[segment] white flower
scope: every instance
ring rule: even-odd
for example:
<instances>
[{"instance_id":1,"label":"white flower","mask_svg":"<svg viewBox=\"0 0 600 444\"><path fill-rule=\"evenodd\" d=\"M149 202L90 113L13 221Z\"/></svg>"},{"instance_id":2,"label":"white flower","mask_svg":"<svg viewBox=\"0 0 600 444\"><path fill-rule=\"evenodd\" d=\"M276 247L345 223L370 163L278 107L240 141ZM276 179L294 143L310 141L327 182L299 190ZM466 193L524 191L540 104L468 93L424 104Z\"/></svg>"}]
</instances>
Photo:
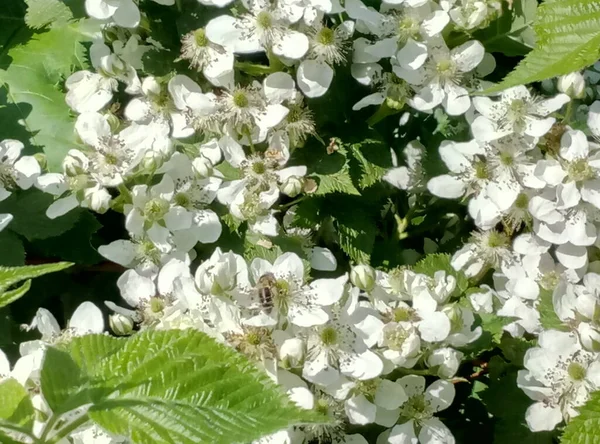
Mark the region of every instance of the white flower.
<instances>
[{"instance_id":1,"label":"white flower","mask_svg":"<svg viewBox=\"0 0 600 444\"><path fill-rule=\"evenodd\" d=\"M555 122L555 118L547 116L560 108L571 99L565 94L561 94L549 99L541 99L533 97L525 86L517 86L503 91L499 101L494 101L487 97L474 97L473 103L477 111L481 114L471 124L473 134L476 139L485 141L494 140L509 134L526 135L532 137L540 137L546 134Z\"/></svg>"},{"instance_id":2,"label":"white flower","mask_svg":"<svg viewBox=\"0 0 600 444\"><path fill-rule=\"evenodd\" d=\"M597 390L600 385L600 362L598 354L586 351L582 348L577 336L571 333L549 330L541 333L538 339L538 346L530 349L526 353L524 359L525 370L518 371L517 385L532 399L536 402L529 407L526 413L526 420L529 427L532 431L552 430L563 420L567 421L578 414L576 408L584 404L591 392Z\"/></svg>"},{"instance_id":3,"label":"white flower","mask_svg":"<svg viewBox=\"0 0 600 444\"><path fill-rule=\"evenodd\" d=\"M337 302L341 297L348 277L344 275L336 279L319 279L314 281L309 285L305 285L304 272L304 266L301 259L295 253L285 253L270 264L267 260L255 258L250 267L250 273L256 285L262 277L269 274L273 276L272 301L272 307L266 307L267 314L277 322L282 323L287 319L291 323L300 327L308 327L325 324L328 320L329 316L324 308ZM256 305L261 303L256 291L252 291L250 300ZM259 315L255 317L256 323L271 322L263 316Z\"/></svg>"},{"instance_id":4,"label":"white flower","mask_svg":"<svg viewBox=\"0 0 600 444\"><path fill-rule=\"evenodd\" d=\"M204 94L198 84L188 77L183 75L176 75L168 82L168 90L176 110L171 111L172 127L173 127L172 136L176 138L183 138L188 137L194 134L196 130L201 130L214 129L217 121L215 114L217 110L216 96L212 93L208 93Z\"/></svg>"},{"instance_id":5,"label":"white flower","mask_svg":"<svg viewBox=\"0 0 600 444\"><path fill-rule=\"evenodd\" d=\"M182 40L181 59L188 60L191 68L194 68L201 72L213 85L230 89L234 87L234 72L233 68L234 62L234 53L220 45L212 43L208 38L205 29L199 28L183 36Z\"/></svg>"},{"instance_id":6,"label":"white flower","mask_svg":"<svg viewBox=\"0 0 600 444\"><path fill-rule=\"evenodd\" d=\"M65 85L68 91L65 99L68 106L78 113L91 112L97 112L104 108L113 98L113 93L118 89L118 81L113 78L105 76L101 74L84 70L76 72L67 78Z\"/></svg>"},{"instance_id":7,"label":"white flower","mask_svg":"<svg viewBox=\"0 0 600 444\"><path fill-rule=\"evenodd\" d=\"M509 248L509 238L505 234L493 230L491 231L473 233L471 241L465 245L453 255L451 263L456 270L462 270L469 277L473 277L485 271L487 267L492 267L496 268L500 267L503 262L513 260L513 254Z\"/></svg>"},{"instance_id":8,"label":"white flower","mask_svg":"<svg viewBox=\"0 0 600 444\"><path fill-rule=\"evenodd\" d=\"M79 429L69 435L73 441L73 444L122 444L126 443L125 438L120 438L108 433L97 425L93 424L81 429Z\"/></svg>"},{"instance_id":9,"label":"white flower","mask_svg":"<svg viewBox=\"0 0 600 444\"><path fill-rule=\"evenodd\" d=\"M440 0L440 6L447 11L451 19L458 27L470 30L481 26L485 21L490 19L496 14L502 11L502 6L500 1L470 0Z\"/></svg>"},{"instance_id":10,"label":"white flower","mask_svg":"<svg viewBox=\"0 0 600 444\"><path fill-rule=\"evenodd\" d=\"M373 423L389 427L394 425L398 419L401 405L408 400L408 396L404 393L404 389L399 383L383 379L378 378L371 380L357 383L354 389L353 396L345 401L345 411L350 423L363 425Z\"/></svg>"},{"instance_id":11,"label":"white flower","mask_svg":"<svg viewBox=\"0 0 600 444\"><path fill-rule=\"evenodd\" d=\"M409 399L402 405L400 415L405 418L410 418L407 422L394 426L387 440L389 444L419 443L424 444L454 444L455 440L451 432L434 414L447 408L452 404L455 394L454 385L448 381L438 380L434 382L425 389L426 380L423 376L410 375L396 380L404 389Z\"/></svg>"},{"instance_id":12,"label":"white flower","mask_svg":"<svg viewBox=\"0 0 600 444\"><path fill-rule=\"evenodd\" d=\"M112 20L116 25L128 28L134 28L138 26L140 22L140 12L136 4L131 0L86 0L85 3L86 11L88 15L96 19L103 20Z\"/></svg>"},{"instance_id":13,"label":"white flower","mask_svg":"<svg viewBox=\"0 0 600 444\"><path fill-rule=\"evenodd\" d=\"M470 108L471 103L468 91L459 84L462 77L467 73L476 69L483 59L485 51L483 45L475 40L467 42L451 50L446 45L442 38L429 47L428 61L414 70L409 67L394 66L394 73L417 88L417 94L408 102L411 106L420 111L430 111L441 103L448 115L462 115Z\"/></svg>"},{"instance_id":14,"label":"white flower","mask_svg":"<svg viewBox=\"0 0 600 444\"><path fill-rule=\"evenodd\" d=\"M46 342L53 342L58 339L61 335L66 337L77 336L81 336L94 333L97 334L103 332L105 327L103 315L99 308L90 302L84 302L78 306L68 322L67 328L62 332L57 321L50 311L43 308L39 308L32 322L28 327L29 330L36 328L42 335L42 340Z\"/></svg>"},{"instance_id":15,"label":"white flower","mask_svg":"<svg viewBox=\"0 0 600 444\"><path fill-rule=\"evenodd\" d=\"M340 379L340 374L361 380L367 380L379 376L383 370L383 364L380 358L373 352L369 348L370 341L364 339L370 336L372 325L358 323L362 318L360 314L361 310L358 304L358 289L354 288L349 291L347 299L344 304L336 304L330 308L331 314L327 323L309 330L307 340L307 355L302 373L303 377L311 382L326 386L336 383ZM324 297L322 291L334 284L337 290L344 287L338 287L343 281L322 279L313 283L318 283L318 292Z\"/></svg>"},{"instance_id":16,"label":"white flower","mask_svg":"<svg viewBox=\"0 0 600 444\"><path fill-rule=\"evenodd\" d=\"M391 362L397 367L412 368L418 360L421 354L421 339L414 323L402 321L397 322L393 321L385 324L378 344L383 350L383 357Z\"/></svg>"},{"instance_id":17,"label":"white flower","mask_svg":"<svg viewBox=\"0 0 600 444\"><path fill-rule=\"evenodd\" d=\"M238 18L227 16L221 16L210 21L206 28L206 35L212 42L220 45L236 53L251 53L271 50L277 56L295 60L302 58L309 49L309 41L306 35L298 31L291 29L290 25L301 18L291 9L273 7L270 3L264 0L244 0L244 5L248 13L242 15Z\"/></svg>"},{"instance_id":18,"label":"white flower","mask_svg":"<svg viewBox=\"0 0 600 444\"><path fill-rule=\"evenodd\" d=\"M19 382L24 387L34 371L39 370L39 365L42 362L36 362L35 355L25 355L18 359L12 369L8 358L2 350L0 350L0 383L6 378L12 378Z\"/></svg>"}]
</instances>

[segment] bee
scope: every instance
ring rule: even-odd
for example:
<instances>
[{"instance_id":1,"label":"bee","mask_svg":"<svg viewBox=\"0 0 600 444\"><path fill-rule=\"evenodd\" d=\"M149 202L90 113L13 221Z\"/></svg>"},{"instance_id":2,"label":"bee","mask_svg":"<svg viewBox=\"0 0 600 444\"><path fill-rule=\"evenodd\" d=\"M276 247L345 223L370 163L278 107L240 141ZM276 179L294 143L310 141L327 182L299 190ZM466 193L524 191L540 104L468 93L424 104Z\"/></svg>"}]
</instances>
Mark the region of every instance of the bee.
<instances>
[{"instance_id":1,"label":"bee","mask_svg":"<svg viewBox=\"0 0 600 444\"><path fill-rule=\"evenodd\" d=\"M257 285L258 296L259 302L262 308L266 313L270 313L273 307L273 299L277 294L277 283L274 273L267 272L261 276L258 280Z\"/></svg>"}]
</instances>

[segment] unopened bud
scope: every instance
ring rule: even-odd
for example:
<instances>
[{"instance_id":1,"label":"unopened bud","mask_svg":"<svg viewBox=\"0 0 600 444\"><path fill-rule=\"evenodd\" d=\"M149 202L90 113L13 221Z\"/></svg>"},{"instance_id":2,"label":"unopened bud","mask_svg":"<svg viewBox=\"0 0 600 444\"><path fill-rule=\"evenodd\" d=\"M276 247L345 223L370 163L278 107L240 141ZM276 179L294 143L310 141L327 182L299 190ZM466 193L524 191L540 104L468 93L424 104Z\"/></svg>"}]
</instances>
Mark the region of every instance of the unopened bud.
<instances>
[{"instance_id":1,"label":"unopened bud","mask_svg":"<svg viewBox=\"0 0 600 444\"><path fill-rule=\"evenodd\" d=\"M164 161L163 157L155 151L148 151L142 160L141 164L142 168L148 171L155 171L163 165Z\"/></svg>"},{"instance_id":2,"label":"unopened bud","mask_svg":"<svg viewBox=\"0 0 600 444\"><path fill-rule=\"evenodd\" d=\"M350 274L350 279L353 285L364 291L369 292L375 287L376 273L374 269L368 265L361 264L353 267Z\"/></svg>"},{"instance_id":3,"label":"unopened bud","mask_svg":"<svg viewBox=\"0 0 600 444\"><path fill-rule=\"evenodd\" d=\"M115 335L120 336L126 336L132 334L134 325L133 319L121 314L117 313L109 316L109 324L111 329Z\"/></svg>"},{"instance_id":4,"label":"unopened bud","mask_svg":"<svg viewBox=\"0 0 600 444\"><path fill-rule=\"evenodd\" d=\"M301 193L304 185L303 179L296 176L292 176L287 179L281 186L281 192L286 195L290 197L295 197Z\"/></svg>"},{"instance_id":5,"label":"unopened bud","mask_svg":"<svg viewBox=\"0 0 600 444\"><path fill-rule=\"evenodd\" d=\"M118 132L119 129L121 125L121 122L119 118L114 114L110 112L105 115L105 116L108 123L113 133Z\"/></svg>"},{"instance_id":6,"label":"unopened bud","mask_svg":"<svg viewBox=\"0 0 600 444\"><path fill-rule=\"evenodd\" d=\"M551 80L553 79L546 79L541 82L541 88L544 93L549 94L555 94L556 92L555 86L553 81Z\"/></svg>"},{"instance_id":7,"label":"unopened bud","mask_svg":"<svg viewBox=\"0 0 600 444\"><path fill-rule=\"evenodd\" d=\"M45 154L40 152L33 155L33 156L36 160L40 166L41 169L44 170L47 168L47 158Z\"/></svg>"},{"instance_id":8,"label":"unopened bud","mask_svg":"<svg viewBox=\"0 0 600 444\"><path fill-rule=\"evenodd\" d=\"M582 98L585 94L585 80L582 74L578 72L574 72L569 74L565 75L559 77L557 84L557 89L561 92L566 94L573 98Z\"/></svg>"},{"instance_id":9,"label":"unopened bud","mask_svg":"<svg viewBox=\"0 0 600 444\"><path fill-rule=\"evenodd\" d=\"M284 341L280 348L279 354L279 358L287 363L289 367L295 367L299 366L302 362L304 358L304 345L301 339L297 338L292 338Z\"/></svg>"},{"instance_id":10,"label":"unopened bud","mask_svg":"<svg viewBox=\"0 0 600 444\"><path fill-rule=\"evenodd\" d=\"M305 179L304 184L303 191L308 194L311 194L317 191L318 187L318 186L317 182L313 179Z\"/></svg>"},{"instance_id":11,"label":"unopened bud","mask_svg":"<svg viewBox=\"0 0 600 444\"><path fill-rule=\"evenodd\" d=\"M207 158L201 155L192 161L192 166L194 170L200 178L204 178L209 177L213 175L213 165L211 161Z\"/></svg>"},{"instance_id":12,"label":"unopened bud","mask_svg":"<svg viewBox=\"0 0 600 444\"><path fill-rule=\"evenodd\" d=\"M112 197L105 188L91 188L84 191L84 198L87 207L100 214L105 213L110 207Z\"/></svg>"},{"instance_id":13,"label":"unopened bud","mask_svg":"<svg viewBox=\"0 0 600 444\"><path fill-rule=\"evenodd\" d=\"M63 170L67 176L74 177L85 174L87 173L88 165L88 159L84 154L77 150L70 150L67 154L63 161Z\"/></svg>"},{"instance_id":14,"label":"unopened bud","mask_svg":"<svg viewBox=\"0 0 600 444\"><path fill-rule=\"evenodd\" d=\"M582 346L589 351L596 353L600 351L600 333L588 323L582 322L577 329L578 331Z\"/></svg>"}]
</instances>

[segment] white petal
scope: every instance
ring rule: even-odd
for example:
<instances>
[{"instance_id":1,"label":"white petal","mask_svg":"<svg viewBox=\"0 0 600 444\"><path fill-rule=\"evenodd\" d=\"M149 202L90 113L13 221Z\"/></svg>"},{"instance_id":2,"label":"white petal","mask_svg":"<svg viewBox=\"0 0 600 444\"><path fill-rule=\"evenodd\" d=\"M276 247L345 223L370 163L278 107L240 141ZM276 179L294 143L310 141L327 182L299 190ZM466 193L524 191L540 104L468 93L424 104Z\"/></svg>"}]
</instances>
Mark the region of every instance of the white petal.
<instances>
[{"instance_id":1,"label":"white petal","mask_svg":"<svg viewBox=\"0 0 600 444\"><path fill-rule=\"evenodd\" d=\"M276 72L266 77L263 82L263 90L267 100L271 103L278 104L288 100L292 100L295 95L295 83L291 75L283 72Z\"/></svg>"},{"instance_id":2,"label":"white petal","mask_svg":"<svg viewBox=\"0 0 600 444\"><path fill-rule=\"evenodd\" d=\"M343 295L345 283L349 280L346 274L335 279L319 279L312 282L309 286L315 291L316 303L323 306L331 305L339 301Z\"/></svg>"},{"instance_id":3,"label":"white petal","mask_svg":"<svg viewBox=\"0 0 600 444\"><path fill-rule=\"evenodd\" d=\"M451 328L450 321L446 315L441 312L433 312L435 313L428 314L427 317L420 322L418 328L423 340L430 342L439 342L445 340L450 333Z\"/></svg>"},{"instance_id":4,"label":"white petal","mask_svg":"<svg viewBox=\"0 0 600 444\"><path fill-rule=\"evenodd\" d=\"M104 330L104 321L102 312L96 305L91 302L84 302L78 306L78 307L73 314L69 322L69 327L74 329L78 335L82 335L92 333L102 333Z\"/></svg>"},{"instance_id":5,"label":"white petal","mask_svg":"<svg viewBox=\"0 0 600 444\"><path fill-rule=\"evenodd\" d=\"M415 433L414 428L414 420L412 419L407 422L394 426L388 438L388 444L418 444L419 442Z\"/></svg>"},{"instance_id":6,"label":"white petal","mask_svg":"<svg viewBox=\"0 0 600 444\"><path fill-rule=\"evenodd\" d=\"M117 285L120 291L121 295L130 306L134 307L138 307L141 301L148 300L156 294L155 286L152 279L140 275L134 270L127 270L121 275L117 281Z\"/></svg>"},{"instance_id":7,"label":"white petal","mask_svg":"<svg viewBox=\"0 0 600 444\"><path fill-rule=\"evenodd\" d=\"M436 417L432 417L425 420L419 433L419 442L423 444L455 444L455 439L449 429Z\"/></svg>"},{"instance_id":8,"label":"white petal","mask_svg":"<svg viewBox=\"0 0 600 444\"><path fill-rule=\"evenodd\" d=\"M300 59L305 55L309 48L309 41L307 36L303 33L297 31L289 30L281 36L281 38L274 42L272 48L274 55L285 57L289 59L296 60Z\"/></svg>"},{"instance_id":9,"label":"white petal","mask_svg":"<svg viewBox=\"0 0 600 444\"><path fill-rule=\"evenodd\" d=\"M588 263L588 258L587 249L584 247L576 246L569 243L563 244L565 245L560 245L556 250L556 256L559 262L567 268L574 269L578 269L583 267Z\"/></svg>"},{"instance_id":10,"label":"white petal","mask_svg":"<svg viewBox=\"0 0 600 444\"><path fill-rule=\"evenodd\" d=\"M374 401L377 406L390 410L396 409L401 406L404 402L408 400L408 397L400 384L387 380L382 380L376 390Z\"/></svg>"},{"instance_id":11,"label":"white petal","mask_svg":"<svg viewBox=\"0 0 600 444\"><path fill-rule=\"evenodd\" d=\"M206 36L210 41L224 47L232 52L242 54L249 53L262 52L263 50L258 33L249 33L247 28L237 19L229 15L221 15L209 21L205 28Z\"/></svg>"},{"instance_id":12,"label":"white petal","mask_svg":"<svg viewBox=\"0 0 600 444\"><path fill-rule=\"evenodd\" d=\"M334 73L333 69L327 64L318 62L314 60L305 60L300 65L297 72L297 81L298 85L304 94L309 98L320 97L326 93L332 81Z\"/></svg>"},{"instance_id":13,"label":"white petal","mask_svg":"<svg viewBox=\"0 0 600 444\"><path fill-rule=\"evenodd\" d=\"M397 52L396 57L400 66L406 69L410 69L415 70L421 67L427 59L428 53L427 45L421 42L417 42L411 38L409 38L404 46Z\"/></svg>"},{"instance_id":14,"label":"white petal","mask_svg":"<svg viewBox=\"0 0 600 444\"><path fill-rule=\"evenodd\" d=\"M485 52L483 45L478 41L472 40L452 49L451 54L452 59L456 64L459 70L464 73L474 70L479 65L483 59Z\"/></svg>"},{"instance_id":15,"label":"white petal","mask_svg":"<svg viewBox=\"0 0 600 444\"><path fill-rule=\"evenodd\" d=\"M526 412L525 417L528 426L533 432L544 431L552 431L563 419L563 417L559 406L551 407L542 402L536 402L529 407Z\"/></svg>"},{"instance_id":16,"label":"white petal","mask_svg":"<svg viewBox=\"0 0 600 444\"><path fill-rule=\"evenodd\" d=\"M320 247L315 247L311 250L310 257L311 267L316 270L323 271L335 271L337 268L337 261L333 253L329 249Z\"/></svg>"},{"instance_id":17,"label":"white petal","mask_svg":"<svg viewBox=\"0 0 600 444\"><path fill-rule=\"evenodd\" d=\"M425 392L425 399L434 412L438 412L447 409L452 403L454 399L456 391L454 386L451 382L443 380L437 380L428 386Z\"/></svg>"},{"instance_id":18,"label":"white petal","mask_svg":"<svg viewBox=\"0 0 600 444\"><path fill-rule=\"evenodd\" d=\"M216 242L219 238L222 232L222 226L218 215L211 210L197 210L193 218L193 226L198 242L204 243L204 244Z\"/></svg>"},{"instance_id":19,"label":"white petal","mask_svg":"<svg viewBox=\"0 0 600 444\"><path fill-rule=\"evenodd\" d=\"M587 123L588 127L596 137L600 137L600 101L595 101L590 107L588 111L588 118Z\"/></svg>"},{"instance_id":20,"label":"white petal","mask_svg":"<svg viewBox=\"0 0 600 444\"><path fill-rule=\"evenodd\" d=\"M120 0L120 4L118 8L115 12L112 17L116 24L119 26L127 28L134 28L138 26L140 22L140 12L137 6L130 0Z\"/></svg>"},{"instance_id":21,"label":"white petal","mask_svg":"<svg viewBox=\"0 0 600 444\"><path fill-rule=\"evenodd\" d=\"M461 197L464 193L466 188L466 184L458 178L450 175L442 175L433 178L427 183L427 187L430 192L436 196L444 198L452 199Z\"/></svg>"},{"instance_id":22,"label":"white petal","mask_svg":"<svg viewBox=\"0 0 600 444\"><path fill-rule=\"evenodd\" d=\"M363 394L350 398L344 405L346 414L351 424L365 425L374 422L376 414L377 407L367 400Z\"/></svg>"},{"instance_id":23,"label":"white petal","mask_svg":"<svg viewBox=\"0 0 600 444\"><path fill-rule=\"evenodd\" d=\"M383 103L385 99L385 95L381 93L374 93L364 97L353 105L352 110L357 111L366 107L374 105L379 105Z\"/></svg>"},{"instance_id":24,"label":"white petal","mask_svg":"<svg viewBox=\"0 0 600 444\"><path fill-rule=\"evenodd\" d=\"M137 249L135 244L128 240L116 240L107 245L103 245L98 248L98 252L104 257L113 262L126 267L130 265L137 256Z\"/></svg>"},{"instance_id":25,"label":"white petal","mask_svg":"<svg viewBox=\"0 0 600 444\"><path fill-rule=\"evenodd\" d=\"M304 283L304 266L299 256L294 253L288 252L278 257L273 264L272 270L275 275L283 279L290 278Z\"/></svg>"},{"instance_id":26,"label":"white petal","mask_svg":"<svg viewBox=\"0 0 600 444\"><path fill-rule=\"evenodd\" d=\"M63 215L67 213L80 205L75 195L70 195L67 197L58 199L51 204L46 211L46 216L50 219L54 219Z\"/></svg>"},{"instance_id":27,"label":"white petal","mask_svg":"<svg viewBox=\"0 0 600 444\"><path fill-rule=\"evenodd\" d=\"M11 214L4 214L0 213L0 231L1 231L12 221L13 217Z\"/></svg>"}]
</instances>

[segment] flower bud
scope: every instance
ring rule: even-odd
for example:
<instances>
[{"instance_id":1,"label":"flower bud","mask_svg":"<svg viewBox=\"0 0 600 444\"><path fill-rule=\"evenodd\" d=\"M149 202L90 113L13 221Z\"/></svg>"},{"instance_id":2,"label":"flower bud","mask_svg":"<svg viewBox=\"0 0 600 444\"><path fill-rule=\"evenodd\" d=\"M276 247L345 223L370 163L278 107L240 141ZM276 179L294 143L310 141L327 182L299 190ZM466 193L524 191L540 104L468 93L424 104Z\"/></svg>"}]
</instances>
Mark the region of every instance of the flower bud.
<instances>
[{"instance_id":1,"label":"flower bud","mask_svg":"<svg viewBox=\"0 0 600 444\"><path fill-rule=\"evenodd\" d=\"M121 314L117 313L109 316L109 324L111 329L115 335L120 336L126 336L132 334L134 325L133 319Z\"/></svg>"},{"instance_id":2,"label":"flower bud","mask_svg":"<svg viewBox=\"0 0 600 444\"><path fill-rule=\"evenodd\" d=\"M352 268L350 275L350 279L353 285L354 285L360 289L369 292L375 287L376 274L374 269L368 265L361 264L356 266Z\"/></svg>"},{"instance_id":3,"label":"flower bud","mask_svg":"<svg viewBox=\"0 0 600 444\"><path fill-rule=\"evenodd\" d=\"M552 79L546 79L541 82L541 88L544 93L549 94L555 94L556 90L553 82Z\"/></svg>"},{"instance_id":4,"label":"flower bud","mask_svg":"<svg viewBox=\"0 0 600 444\"><path fill-rule=\"evenodd\" d=\"M112 197L105 188L92 188L84 190L84 199L88 207L94 211L101 214L106 212L110 208L110 204Z\"/></svg>"},{"instance_id":5,"label":"flower bud","mask_svg":"<svg viewBox=\"0 0 600 444\"><path fill-rule=\"evenodd\" d=\"M120 120L116 115L111 112L107 112L105 116L110 128L113 133L118 132L119 129L121 125L121 121Z\"/></svg>"},{"instance_id":6,"label":"flower bud","mask_svg":"<svg viewBox=\"0 0 600 444\"><path fill-rule=\"evenodd\" d=\"M63 161L63 170L67 176L74 177L87 173L88 167L89 162L87 158L83 153L78 150L70 150L67 154Z\"/></svg>"},{"instance_id":7,"label":"flower bud","mask_svg":"<svg viewBox=\"0 0 600 444\"><path fill-rule=\"evenodd\" d=\"M559 77L557 84L557 89L561 92L566 94L573 98L582 98L585 94L585 80L582 74L578 72L574 72L569 74L565 75Z\"/></svg>"},{"instance_id":8,"label":"flower bud","mask_svg":"<svg viewBox=\"0 0 600 444\"><path fill-rule=\"evenodd\" d=\"M304 345L301 339L297 338L292 338L284 341L280 347L279 356L280 360L285 361L289 367L296 367L302 364L304 357Z\"/></svg>"},{"instance_id":9,"label":"flower bud","mask_svg":"<svg viewBox=\"0 0 600 444\"><path fill-rule=\"evenodd\" d=\"M302 191L304 183L303 184L303 179L296 176L292 176L287 179L281 186L281 192L286 195L293 198L300 194Z\"/></svg>"},{"instance_id":10,"label":"flower bud","mask_svg":"<svg viewBox=\"0 0 600 444\"><path fill-rule=\"evenodd\" d=\"M207 158L201 155L192 161L192 166L193 168L200 178L204 178L212 176L213 172L213 165L211 161Z\"/></svg>"},{"instance_id":11,"label":"flower bud","mask_svg":"<svg viewBox=\"0 0 600 444\"><path fill-rule=\"evenodd\" d=\"M142 160L141 164L142 168L148 171L154 171L162 166L164 162L163 158L160 154L155 151L148 151Z\"/></svg>"}]
</instances>

